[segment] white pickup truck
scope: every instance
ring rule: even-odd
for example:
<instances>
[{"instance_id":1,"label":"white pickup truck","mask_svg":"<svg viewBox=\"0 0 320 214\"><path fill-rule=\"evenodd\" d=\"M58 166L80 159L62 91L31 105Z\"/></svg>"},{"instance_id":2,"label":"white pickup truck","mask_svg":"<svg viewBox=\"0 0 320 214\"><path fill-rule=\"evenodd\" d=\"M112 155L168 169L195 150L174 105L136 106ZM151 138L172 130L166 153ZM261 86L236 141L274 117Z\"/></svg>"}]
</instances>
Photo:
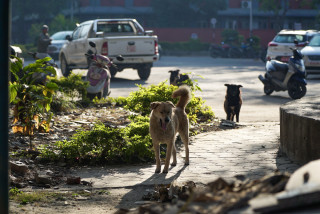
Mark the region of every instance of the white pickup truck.
<instances>
[{"instance_id":1,"label":"white pickup truck","mask_svg":"<svg viewBox=\"0 0 320 214\"><path fill-rule=\"evenodd\" d=\"M85 54L90 48L89 41L93 41L96 45L98 54L101 54L109 57L117 65L118 69L111 68L111 75L114 76L117 72L127 68L137 69L140 79L147 80L149 77L153 63L159 59L158 44L158 40L157 36L153 35L153 31L145 31L141 25L134 19L97 19L84 22L78 25L76 29L73 31L72 36L66 36L67 42L61 49L59 55L62 74L65 76L69 75L72 69L84 69L88 68L88 63ZM121 55L125 59L121 62L116 60L116 56Z\"/></svg>"}]
</instances>

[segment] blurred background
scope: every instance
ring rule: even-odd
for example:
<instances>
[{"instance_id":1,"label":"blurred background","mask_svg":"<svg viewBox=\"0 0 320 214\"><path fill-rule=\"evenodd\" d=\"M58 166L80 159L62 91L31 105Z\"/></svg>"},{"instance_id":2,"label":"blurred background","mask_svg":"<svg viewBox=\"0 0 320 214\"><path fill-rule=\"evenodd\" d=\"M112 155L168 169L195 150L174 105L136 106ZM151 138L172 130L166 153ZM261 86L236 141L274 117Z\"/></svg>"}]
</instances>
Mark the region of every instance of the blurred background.
<instances>
[{"instance_id":1,"label":"blurred background","mask_svg":"<svg viewBox=\"0 0 320 214\"><path fill-rule=\"evenodd\" d=\"M49 26L49 32L50 36L61 31L72 31L78 23L88 20L100 18L135 18L146 29L154 30L154 34L158 36L160 44L165 54L182 51L208 51L210 44L219 44L224 41L236 44L247 42L249 38L253 38L255 49L265 49L274 36L282 29L314 29L319 30L320 23L319 12L319 0L52 0L41 1L34 0L11 0L11 39L10 44L21 47L23 54L27 51L35 51L37 37L41 31L41 27L44 23Z\"/></svg>"}]
</instances>

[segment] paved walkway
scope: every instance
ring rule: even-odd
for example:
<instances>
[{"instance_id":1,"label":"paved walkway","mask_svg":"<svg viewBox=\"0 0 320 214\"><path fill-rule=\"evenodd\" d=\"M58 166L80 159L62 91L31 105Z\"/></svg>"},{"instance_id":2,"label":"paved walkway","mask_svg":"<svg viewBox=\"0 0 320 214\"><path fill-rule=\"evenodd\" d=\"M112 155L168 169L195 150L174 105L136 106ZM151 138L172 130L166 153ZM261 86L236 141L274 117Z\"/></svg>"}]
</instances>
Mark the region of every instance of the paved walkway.
<instances>
[{"instance_id":1,"label":"paved walkway","mask_svg":"<svg viewBox=\"0 0 320 214\"><path fill-rule=\"evenodd\" d=\"M168 184L175 180L179 183L191 180L197 183L207 183L212 181L219 177L229 180L233 180L235 175L242 175L251 179L259 178L264 175L276 170L285 171L292 173L300 166L293 163L285 156L278 155L280 124L275 122L263 122L265 123L241 124L245 126L243 128L204 133L191 138L190 153L190 166L184 166L184 151L182 146L178 156L178 162L177 166L169 168L169 174L154 174L155 165L141 165L115 166L96 168L87 168L73 171L71 175L80 176L82 180L93 181L93 188L105 188L130 187L142 185Z\"/></svg>"}]
</instances>

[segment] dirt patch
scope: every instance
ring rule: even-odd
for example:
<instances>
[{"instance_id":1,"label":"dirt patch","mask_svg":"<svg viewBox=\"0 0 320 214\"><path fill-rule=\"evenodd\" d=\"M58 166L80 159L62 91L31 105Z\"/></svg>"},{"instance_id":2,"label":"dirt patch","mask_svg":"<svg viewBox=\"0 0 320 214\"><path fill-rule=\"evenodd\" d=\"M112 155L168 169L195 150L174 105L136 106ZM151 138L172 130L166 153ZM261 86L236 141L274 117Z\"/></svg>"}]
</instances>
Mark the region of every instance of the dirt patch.
<instances>
[{"instance_id":1,"label":"dirt patch","mask_svg":"<svg viewBox=\"0 0 320 214\"><path fill-rule=\"evenodd\" d=\"M9 137L10 159L11 170L10 175L10 186L19 188L25 193L31 193L42 191L54 192L61 194L71 193L71 196L65 195L62 197L54 197L49 200L30 203L28 201L23 205L19 202L15 200L10 200L10 213L89 213L112 213L120 208L124 208L129 209L138 206L146 189L151 189L154 187L138 186L130 188L121 188L105 189L103 195L100 190L92 189L90 182L86 182L74 183L77 185L66 185L69 178L68 176L70 171L75 166L70 166L63 162L57 163L42 163L38 161L39 152L35 149L30 149L30 139L34 148L40 145L47 144L54 144L56 141L67 140L78 130L90 130L96 122L100 122L110 127L124 127L130 123L129 116L133 113L120 107L97 105L98 106L82 109L76 109L69 112L58 113L53 116L50 133L37 133L31 138L18 134L13 134L9 126ZM209 123L202 123L190 127L191 133L197 134L199 133L234 128L230 126L221 126L220 121L216 120ZM84 197L80 199L72 195L76 195L79 190L88 192L88 196ZM129 195L131 198L122 198Z\"/></svg>"}]
</instances>

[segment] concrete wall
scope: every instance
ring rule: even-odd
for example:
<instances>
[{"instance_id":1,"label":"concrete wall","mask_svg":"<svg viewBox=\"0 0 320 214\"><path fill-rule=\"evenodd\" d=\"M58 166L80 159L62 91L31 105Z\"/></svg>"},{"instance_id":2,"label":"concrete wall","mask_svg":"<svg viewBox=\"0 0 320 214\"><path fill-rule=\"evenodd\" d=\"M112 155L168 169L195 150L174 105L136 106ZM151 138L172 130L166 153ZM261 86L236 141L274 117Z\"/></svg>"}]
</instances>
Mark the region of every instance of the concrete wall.
<instances>
[{"instance_id":1,"label":"concrete wall","mask_svg":"<svg viewBox=\"0 0 320 214\"><path fill-rule=\"evenodd\" d=\"M280 147L282 152L286 153L289 158L299 163L304 164L310 161L315 160L320 158L320 97L306 97L299 100L292 101L280 107Z\"/></svg>"}]
</instances>

